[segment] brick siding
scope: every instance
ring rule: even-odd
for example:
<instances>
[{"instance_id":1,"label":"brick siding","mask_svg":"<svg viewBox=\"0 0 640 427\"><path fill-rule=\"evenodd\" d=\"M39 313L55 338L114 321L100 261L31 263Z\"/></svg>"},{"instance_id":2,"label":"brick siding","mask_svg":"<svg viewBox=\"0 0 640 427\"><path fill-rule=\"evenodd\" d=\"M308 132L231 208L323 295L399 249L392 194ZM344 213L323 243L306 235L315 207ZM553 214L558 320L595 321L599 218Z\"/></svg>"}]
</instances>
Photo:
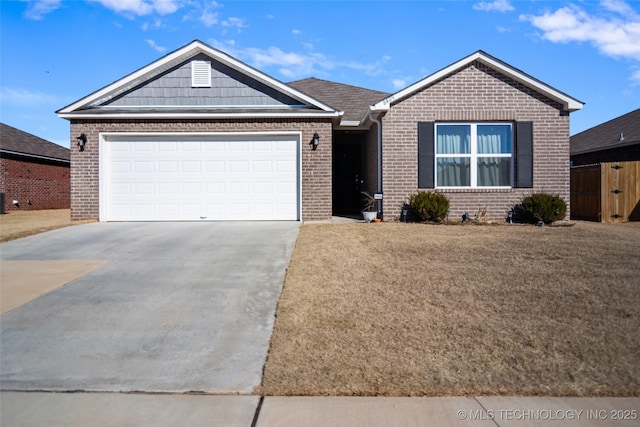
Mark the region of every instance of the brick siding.
<instances>
[{"instance_id":1,"label":"brick siding","mask_svg":"<svg viewBox=\"0 0 640 427\"><path fill-rule=\"evenodd\" d=\"M0 185L0 192L5 193L5 211L22 210L70 209L70 168L68 164L35 160L27 161L17 158L8 158L2 157L0 161L1 178ZM13 200L19 201L19 207L14 206Z\"/></svg>"},{"instance_id":2,"label":"brick siding","mask_svg":"<svg viewBox=\"0 0 640 427\"><path fill-rule=\"evenodd\" d=\"M482 209L487 209L488 219L498 221L505 220L510 209L528 194L542 191L559 195L569 206L569 114L556 102L478 62L474 62L456 72L444 77L410 97L397 103L383 116L383 173L385 206L385 220L398 219L402 205L418 190L417 123L424 121L457 121L464 122L487 121L532 121L534 131L534 187L525 189L489 190L472 189L450 190L438 190L449 198L451 207L450 216L457 219L465 212L472 214Z\"/></svg>"},{"instance_id":3,"label":"brick siding","mask_svg":"<svg viewBox=\"0 0 640 427\"><path fill-rule=\"evenodd\" d=\"M329 119L321 121L302 119L276 119L254 120L241 120L99 120L71 120L71 134L74 138L84 132L87 137L87 143L83 152L71 149L71 219L99 219L99 133L104 132L231 132L294 131L302 133L301 149L302 173L301 179L302 193L302 221L331 219L332 209L332 173L331 164L332 142L332 125ZM316 131L320 137L320 143L316 151L312 151L308 143Z\"/></svg>"}]
</instances>

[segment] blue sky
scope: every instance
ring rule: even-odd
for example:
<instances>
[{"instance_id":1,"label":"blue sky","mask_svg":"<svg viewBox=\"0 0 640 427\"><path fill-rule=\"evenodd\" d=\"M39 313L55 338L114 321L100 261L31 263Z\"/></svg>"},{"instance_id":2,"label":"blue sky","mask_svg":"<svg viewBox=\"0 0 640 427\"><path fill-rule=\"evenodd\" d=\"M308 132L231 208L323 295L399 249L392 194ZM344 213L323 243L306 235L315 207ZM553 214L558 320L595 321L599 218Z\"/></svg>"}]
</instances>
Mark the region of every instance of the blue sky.
<instances>
[{"instance_id":1,"label":"blue sky","mask_svg":"<svg viewBox=\"0 0 640 427\"><path fill-rule=\"evenodd\" d=\"M571 115L571 135L640 107L640 2L636 0L566 1L469 0L427 1L262 1L163 0L0 0L0 121L67 147L70 139L69 122L56 116L55 111L105 86L197 38L284 82L312 76L392 93L480 49L586 103L584 109Z\"/></svg>"}]
</instances>

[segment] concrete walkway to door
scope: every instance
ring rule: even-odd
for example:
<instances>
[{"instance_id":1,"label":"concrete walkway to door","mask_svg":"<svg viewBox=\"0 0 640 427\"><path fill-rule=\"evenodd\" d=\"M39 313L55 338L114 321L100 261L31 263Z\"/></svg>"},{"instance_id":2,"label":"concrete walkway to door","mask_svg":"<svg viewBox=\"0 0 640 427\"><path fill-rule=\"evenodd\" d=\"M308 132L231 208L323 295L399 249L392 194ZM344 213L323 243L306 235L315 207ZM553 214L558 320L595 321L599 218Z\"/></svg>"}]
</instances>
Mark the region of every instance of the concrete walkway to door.
<instances>
[{"instance_id":1,"label":"concrete walkway to door","mask_svg":"<svg viewBox=\"0 0 640 427\"><path fill-rule=\"evenodd\" d=\"M260 382L273 325L276 306L299 227L298 222L194 222L190 223L94 223L56 230L3 244L1 254L3 266L11 265L11 274L20 276L20 264L29 269L38 268L38 260L50 270L55 262L85 266L87 260L99 261L97 269L85 271L69 283L2 315L0 381L3 390L192 392L249 394ZM43 283L54 279L43 269L41 275L22 270Z\"/></svg>"}]
</instances>

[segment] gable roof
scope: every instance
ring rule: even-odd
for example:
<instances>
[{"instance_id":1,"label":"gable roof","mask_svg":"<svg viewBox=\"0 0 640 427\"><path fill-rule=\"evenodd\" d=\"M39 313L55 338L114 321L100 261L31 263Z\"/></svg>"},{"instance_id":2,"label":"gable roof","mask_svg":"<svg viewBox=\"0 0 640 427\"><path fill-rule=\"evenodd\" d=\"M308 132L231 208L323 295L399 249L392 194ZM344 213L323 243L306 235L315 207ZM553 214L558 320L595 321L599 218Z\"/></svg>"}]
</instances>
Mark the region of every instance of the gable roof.
<instances>
[{"instance_id":1,"label":"gable roof","mask_svg":"<svg viewBox=\"0 0 640 427\"><path fill-rule=\"evenodd\" d=\"M596 126L575 135L570 138L570 147L571 155L600 151L608 149L640 144L640 108Z\"/></svg>"},{"instance_id":2,"label":"gable roof","mask_svg":"<svg viewBox=\"0 0 640 427\"><path fill-rule=\"evenodd\" d=\"M2 123L0 123L0 152L4 153L49 160L62 161L69 164L70 158L70 150L57 144L51 142L31 134Z\"/></svg>"},{"instance_id":3,"label":"gable roof","mask_svg":"<svg viewBox=\"0 0 640 427\"><path fill-rule=\"evenodd\" d=\"M121 118L125 117L146 118L196 118L219 117L225 118L238 117L273 117L290 116L338 117L343 113L297 90L196 39L189 44L124 77L57 111L58 116L66 119L77 118L106 117L111 116ZM176 106L171 107L128 108L124 106L119 109L102 109L100 104L124 94L159 76L199 55L204 55L219 63L284 95L300 102L299 108L268 109L248 106L242 108L222 109L215 106L206 106L187 109Z\"/></svg>"},{"instance_id":4,"label":"gable roof","mask_svg":"<svg viewBox=\"0 0 640 427\"><path fill-rule=\"evenodd\" d=\"M359 126L365 119L369 111L369 106L388 96L389 93L364 88L315 78L308 78L306 79L290 82L289 81L288 85L317 99L321 100L327 104L339 110L344 112L340 124L343 126Z\"/></svg>"},{"instance_id":5,"label":"gable roof","mask_svg":"<svg viewBox=\"0 0 640 427\"><path fill-rule=\"evenodd\" d=\"M448 66L397 92L375 104L371 107L373 111L386 111L394 104L406 98L448 75L477 61L499 72L563 105L565 110L570 112L582 109L584 103L540 81L518 69L480 50Z\"/></svg>"}]
</instances>

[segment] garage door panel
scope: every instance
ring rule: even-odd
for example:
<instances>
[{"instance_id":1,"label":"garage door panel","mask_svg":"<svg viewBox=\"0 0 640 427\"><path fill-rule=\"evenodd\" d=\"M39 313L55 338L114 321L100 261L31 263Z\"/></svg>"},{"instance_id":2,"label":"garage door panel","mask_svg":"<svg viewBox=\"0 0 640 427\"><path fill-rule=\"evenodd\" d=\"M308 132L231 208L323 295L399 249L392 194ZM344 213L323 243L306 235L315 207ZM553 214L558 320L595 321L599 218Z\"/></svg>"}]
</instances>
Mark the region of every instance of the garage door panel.
<instances>
[{"instance_id":1,"label":"garage door panel","mask_svg":"<svg viewBox=\"0 0 640 427\"><path fill-rule=\"evenodd\" d=\"M156 193L155 184L153 183L136 183L134 187L134 195L138 196L153 195Z\"/></svg>"},{"instance_id":2,"label":"garage door panel","mask_svg":"<svg viewBox=\"0 0 640 427\"><path fill-rule=\"evenodd\" d=\"M112 168L112 173L115 174L129 174L131 171L131 166L130 162L126 161L119 161L117 162L113 162L111 166Z\"/></svg>"},{"instance_id":3,"label":"garage door panel","mask_svg":"<svg viewBox=\"0 0 640 427\"><path fill-rule=\"evenodd\" d=\"M179 169L177 161L170 161L162 160L157 162L158 170L159 173L166 174L173 174L177 173Z\"/></svg>"},{"instance_id":4,"label":"garage door panel","mask_svg":"<svg viewBox=\"0 0 640 427\"><path fill-rule=\"evenodd\" d=\"M272 172L274 168L273 167L273 162L268 160L257 160L252 162L251 166L251 170L255 173L266 173L268 174Z\"/></svg>"},{"instance_id":5,"label":"garage door panel","mask_svg":"<svg viewBox=\"0 0 640 427\"><path fill-rule=\"evenodd\" d=\"M205 144L204 148L204 152L208 152L213 151L217 152L221 151L225 151L226 142L222 141L206 141Z\"/></svg>"},{"instance_id":6,"label":"garage door panel","mask_svg":"<svg viewBox=\"0 0 640 427\"><path fill-rule=\"evenodd\" d=\"M104 153L106 176L101 176L107 196L103 198L106 220L222 220L297 220L299 213L298 153L299 141L297 137L251 135L254 140L239 136L225 137L213 135L198 137L188 137L181 141L177 136L141 136L132 137L118 137L106 138Z\"/></svg>"},{"instance_id":7,"label":"garage door panel","mask_svg":"<svg viewBox=\"0 0 640 427\"><path fill-rule=\"evenodd\" d=\"M224 173L225 171L225 162L220 160L216 161L206 161L205 164L205 171L208 173Z\"/></svg>"},{"instance_id":8,"label":"garage door panel","mask_svg":"<svg viewBox=\"0 0 640 427\"><path fill-rule=\"evenodd\" d=\"M187 152L200 151L202 150L202 143L199 141L185 141L181 143L181 148L183 152Z\"/></svg>"},{"instance_id":9,"label":"garage door panel","mask_svg":"<svg viewBox=\"0 0 640 427\"><path fill-rule=\"evenodd\" d=\"M234 152L238 152L247 153L250 147L249 142L245 141L235 141L231 142L227 142L225 147L227 151Z\"/></svg>"},{"instance_id":10,"label":"garage door panel","mask_svg":"<svg viewBox=\"0 0 640 427\"><path fill-rule=\"evenodd\" d=\"M146 217L152 216L155 209L155 207L153 203L136 203L134 206L134 210L133 215L137 217L139 216ZM131 212L131 209L129 209L129 212Z\"/></svg>"},{"instance_id":11,"label":"garage door panel","mask_svg":"<svg viewBox=\"0 0 640 427\"><path fill-rule=\"evenodd\" d=\"M247 160L231 160L228 164L230 174L231 173L244 173L249 172L249 161Z\"/></svg>"},{"instance_id":12,"label":"garage door panel","mask_svg":"<svg viewBox=\"0 0 640 427\"><path fill-rule=\"evenodd\" d=\"M169 196L170 195L174 196L179 194L179 186L177 183L163 182L159 182L158 185L158 194L165 196Z\"/></svg>"},{"instance_id":13,"label":"garage door panel","mask_svg":"<svg viewBox=\"0 0 640 427\"><path fill-rule=\"evenodd\" d=\"M177 217L180 210L180 206L176 203L157 203L157 212L160 218L169 217ZM147 213L150 215L154 215L155 208Z\"/></svg>"},{"instance_id":14,"label":"garage door panel","mask_svg":"<svg viewBox=\"0 0 640 427\"><path fill-rule=\"evenodd\" d=\"M134 164L134 169L136 174L149 174L154 173L154 162L150 161L136 161Z\"/></svg>"},{"instance_id":15,"label":"garage door panel","mask_svg":"<svg viewBox=\"0 0 640 427\"><path fill-rule=\"evenodd\" d=\"M227 187L228 189L228 198L245 198L245 196L249 194L249 182L230 182Z\"/></svg>"},{"instance_id":16,"label":"garage door panel","mask_svg":"<svg viewBox=\"0 0 640 427\"><path fill-rule=\"evenodd\" d=\"M116 183L112 184L112 190L113 194L125 196L126 195L130 195L132 191L131 186L132 188L132 185L128 183Z\"/></svg>"},{"instance_id":17,"label":"garage door panel","mask_svg":"<svg viewBox=\"0 0 640 427\"><path fill-rule=\"evenodd\" d=\"M224 183L218 182L210 182L206 183L206 193L212 195L220 195L225 194L226 190L226 187Z\"/></svg>"},{"instance_id":18,"label":"garage door panel","mask_svg":"<svg viewBox=\"0 0 640 427\"><path fill-rule=\"evenodd\" d=\"M130 143L130 148L133 152L140 153L144 153L153 152L154 150L154 145L152 141L135 141Z\"/></svg>"},{"instance_id":19,"label":"garage door panel","mask_svg":"<svg viewBox=\"0 0 640 427\"><path fill-rule=\"evenodd\" d=\"M165 153L169 152L172 153L177 153L178 151L178 142L174 141L158 141L156 147L157 145L157 151Z\"/></svg>"}]
</instances>

